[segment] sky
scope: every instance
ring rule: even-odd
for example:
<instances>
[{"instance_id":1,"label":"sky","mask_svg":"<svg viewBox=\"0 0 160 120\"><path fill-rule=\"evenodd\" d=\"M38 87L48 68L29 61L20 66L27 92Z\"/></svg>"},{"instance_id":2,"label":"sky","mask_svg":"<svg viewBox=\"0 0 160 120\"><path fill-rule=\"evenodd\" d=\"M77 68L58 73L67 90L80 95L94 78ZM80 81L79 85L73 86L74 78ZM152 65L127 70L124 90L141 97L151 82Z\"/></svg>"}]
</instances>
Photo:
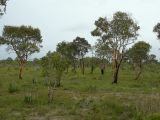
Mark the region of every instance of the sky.
<instances>
[{"instance_id":1,"label":"sky","mask_svg":"<svg viewBox=\"0 0 160 120\"><path fill-rule=\"evenodd\" d=\"M152 32L154 27L160 20L160 0L9 0L7 4L7 10L5 15L1 17L0 22L0 31L2 32L4 25L9 25L13 26L30 25L40 29L43 39L43 44L42 42L43 47L40 52L34 54L29 58L32 59L36 57L40 58L46 54L49 50L53 52L56 48L57 43L64 41L71 41L78 36L86 38L90 44L94 45L97 38L92 37L90 33L95 28L94 23L99 17L104 17L111 18L114 13L118 11L126 12L130 14L132 18L136 21L141 28L139 31L140 36L139 36L138 40L143 40L152 45L151 53L156 54L160 59L160 42L156 39L156 34ZM16 58L14 52L9 52L11 53L6 52L6 46L0 46L0 59L5 59L9 57Z\"/></svg>"}]
</instances>

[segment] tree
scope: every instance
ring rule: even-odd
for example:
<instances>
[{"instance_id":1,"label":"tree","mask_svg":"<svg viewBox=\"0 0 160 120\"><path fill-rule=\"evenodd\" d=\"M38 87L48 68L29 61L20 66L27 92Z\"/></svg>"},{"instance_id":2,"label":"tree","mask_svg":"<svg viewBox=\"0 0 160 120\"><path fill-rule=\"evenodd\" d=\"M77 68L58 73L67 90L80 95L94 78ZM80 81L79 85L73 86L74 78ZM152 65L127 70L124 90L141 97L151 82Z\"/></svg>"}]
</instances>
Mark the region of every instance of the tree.
<instances>
[{"instance_id":1,"label":"tree","mask_svg":"<svg viewBox=\"0 0 160 120\"><path fill-rule=\"evenodd\" d=\"M0 16L2 16L6 10L6 6L7 0L0 0Z\"/></svg>"},{"instance_id":2,"label":"tree","mask_svg":"<svg viewBox=\"0 0 160 120\"><path fill-rule=\"evenodd\" d=\"M64 71L66 70L66 65L67 63L65 59L61 54L57 52L52 52L54 53L49 52L46 56L42 58L42 63L41 63L43 70L43 75L46 77L53 77L53 73L55 70L55 76L56 80L54 82L54 86L56 87L60 87L61 83L62 82L60 82Z\"/></svg>"},{"instance_id":3,"label":"tree","mask_svg":"<svg viewBox=\"0 0 160 120\"><path fill-rule=\"evenodd\" d=\"M76 60L77 53L78 55L77 49L73 42L67 42L63 41L59 43L58 44L56 50L56 51L62 55L66 60L68 64L67 64L66 68L67 66L68 68L70 63L73 67L73 70L76 74L76 64L77 58Z\"/></svg>"},{"instance_id":4,"label":"tree","mask_svg":"<svg viewBox=\"0 0 160 120\"><path fill-rule=\"evenodd\" d=\"M108 46L109 45L104 42L102 41L104 40L98 40L98 41L95 46L96 47L96 51L94 52L96 52L96 56L100 58L102 61L103 63L104 59L107 59L109 62L112 56L111 52L111 48Z\"/></svg>"},{"instance_id":5,"label":"tree","mask_svg":"<svg viewBox=\"0 0 160 120\"><path fill-rule=\"evenodd\" d=\"M88 42L88 41L84 39L86 38L75 37L77 38L73 40L73 45L74 45L76 49L75 49L77 54L80 59L80 65L82 69L82 74L84 74L84 67L85 69L84 63L84 59L83 61L84 57L88 51L88 50L91 46Z\"/></svg>"},{"instance_id":6,"label":"tree","mask_svg":"<svg viewBox=\"0 0 160 120\"><path fill-rule=\"evenodd\" d=\"M3 30L3 37L5 42L8 46L7 50L10 51L14 51L16 53L18 61L20 68L19 75L19 79L22 79L22 74L24 67L24 66L27 61L29 56L36 52L39 52L41 47L42 39L40 31L38 28L34 28L30 26L22 26L18 27L14 26L5 26Z\"/></svg>"},{"instance_id":7,"label":"tree","mask_svg":"<svg viewBox=\"0 0 160 120\"><path fill-rule=\"evenodd\" d=\"M0 17L3 15L6 10L6 4L7 0L0 0ZM4 44L4 40L3 37L0 36L0 45Z\"/></svg>"},{"instance_id":8,"label":"tree","mask_svg":"<svg viewBox=\"0 0 160 120\"><path fill-rule=\"evenodd\" d=\"M71 64L74 57L72 54L73 53L72 50L73 52L71 45L71 44L72 43L63 41L57 44L57 46L56 51L62 55L66 60L67 64L66 63L67 73L68 71L69 65Z\"/></svg>"},{"instance_id":9,"label":"tree","mask_svg":"<svg viewBox=\"0 0 160 120\"><path fill-rule=\"evenodd\" d=\"M157 38L160 39L160 23L156 23L158 24L154 26L153 31L153 32L157 33Z\"/></svg>"},{"instance_id":10,"label":"tree","mask_svg":"<svg viewBox=\"0 0 160 120\"><path fill-rule=\"evenodd\" d=\"M148 58L147 63L153 63L157 64L158 62L157 58L156 60L156 55L152 54L151 54L147 56L149 57Z\"/></svg>"},{"instance_id":11,"label":"tree","mask_svg":"<svg viewBox=\"0 0 160 120\"><path fill-rule=\"evenodd\" d=\"M112 56L111 49L108 45L107 43L100 39L98 39L98 41L95 46L96 47L96 51L95 52L97 57L100 58L101 61L100 66L102 76L104 73L104 71L106 67L106 63L112 62L111 61Z\"/></svg>"},{"instance_id":12,"label":"tree","mask_svg":"<svg viewBox=\"0 0 160 120\"><path fill-rule=\"evenodd\" d=\"M143 41L139 41L139 42L133 45L132 48L131 47L128 51L129 58L131 62L132 63L134 64L134 68L136 72L136 75L135 80L139 79L140 76L142 72L143 66L144 63L148 60L149 52L151 48L150 44L147 43Z\"/></svg>"},{"instance_id":13,"label":"tree","mask_svg":"<svg viewBox=\"0 0 160 120\"><path fill-rule=\"evenodd\" d=\"M113 79L113 83L117 83L118 79L118 75L120 66L123 59L125 50L127 45L131 44L136 40L138 35L137 32L138 31L140 27L137 24L127 13L121 12L117 12L113 15L113 19L111 20L110 20L106 18L102 18L102 17L98 19L95 23L96 29L90 33L94 36L95 36L99 37L102 40L111 48L112 56L112 61Z\"/></svg>"},{"instance_id":14,"label":"tree","mask_svg":"<svg viewBox=\"0 0 160 120\"><path fill-rule=\"evenodd\" d=\"M95 61L94 63L95 59L94 60L95 56L94 58L95 52L95 46L91 46L89 49L92 55L92 57L90 61L91 65L90 64L91 68L91 73L92 75L95 67L95 63L94 65ZM89 57L88 56L88 58L89 58Z\"/></svg>"}]
</instances>

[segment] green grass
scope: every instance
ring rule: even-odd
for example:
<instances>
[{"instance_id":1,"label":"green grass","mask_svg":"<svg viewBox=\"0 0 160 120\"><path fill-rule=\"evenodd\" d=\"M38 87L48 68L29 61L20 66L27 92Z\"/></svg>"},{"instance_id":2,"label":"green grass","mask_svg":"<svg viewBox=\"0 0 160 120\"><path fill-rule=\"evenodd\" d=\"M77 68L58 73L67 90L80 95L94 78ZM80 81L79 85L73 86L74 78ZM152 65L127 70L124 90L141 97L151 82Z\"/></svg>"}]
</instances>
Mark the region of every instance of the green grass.
<instances>
[{"instance_id":1,"label":"green grass","mask_svg":"<svg viewBox=\"0 0 160 120\"><path fill-rule=\"evenodd\" d=\"M119 82L115 85L111 84L112 82L112 73L110 68L107 69L104 76L101 76L99 69L95 69L94 74L90 74L89 68L86 70L85 75L80 74L80 70L75 74L70 71L69 73L65 73L61 82L62 86L59 88L53 89L52 93L53 97L53 101L50 103L48 103L48 87L46 84L45 79L41 74L41 69L35 70L34 66L30 67L28 65L24 72L24 79L19 81L18 77L18 67L0 67L0 120L159 120L160 118L160 67L153 69L146 67L139 81L134 80L134 72L127 66L120 70L119 77ZM37 82L33 82L34 79Z\"/></svg>"}]
</instances>

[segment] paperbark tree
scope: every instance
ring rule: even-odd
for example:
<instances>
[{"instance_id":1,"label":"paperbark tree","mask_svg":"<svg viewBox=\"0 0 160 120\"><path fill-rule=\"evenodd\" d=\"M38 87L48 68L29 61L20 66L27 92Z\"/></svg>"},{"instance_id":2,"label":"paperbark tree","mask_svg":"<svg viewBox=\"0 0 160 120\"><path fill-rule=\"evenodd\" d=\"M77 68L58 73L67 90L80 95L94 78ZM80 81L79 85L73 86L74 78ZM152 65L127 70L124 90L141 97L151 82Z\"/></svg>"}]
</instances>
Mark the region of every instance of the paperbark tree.
<instances>
[{"instance_id":1,"label":"paperbark tree","mask_svg":"<svg viewBox=\"0 0 160 120\"><path fill-rule=\"evenodd\" d=\"M8 47L7 50L10 51L14 51L16 53L18 61L20 68L19 75L19 79L22 79L22 75L25 63L26 63L29 56L36 52L38 52L40 51L40 47L43 47L40 44L42 43L42 39L40 31L38 28L34 28L30 26L22 26L18 27L14 26L5 26L3 30L3 34L2 36L4 40L4 43L9 46Z\"/></svg>"},{"instance_id":2,"label":"paperbark tree","mask_svg":"<svg viewBox=\"0 0 160 120\"><path fill-rule=\"evenodd\" d=\"M126 49L127 45L134 43L134 42L137 38L138 34L137 31L138 31L140 27L137 24L127 13L121 12L116 12L113 16L112 20L110 20L106 18L102 18L102 17L98 19L95 23L96 29L90 33L94 36L100 37L99 38L104 41L104 43L108 45L111 49L112 53L112 61L113 79L113 83L117 83L118 79L118 74L120 66L124 56L124 53Z\"/></svg>"}]
</instances>

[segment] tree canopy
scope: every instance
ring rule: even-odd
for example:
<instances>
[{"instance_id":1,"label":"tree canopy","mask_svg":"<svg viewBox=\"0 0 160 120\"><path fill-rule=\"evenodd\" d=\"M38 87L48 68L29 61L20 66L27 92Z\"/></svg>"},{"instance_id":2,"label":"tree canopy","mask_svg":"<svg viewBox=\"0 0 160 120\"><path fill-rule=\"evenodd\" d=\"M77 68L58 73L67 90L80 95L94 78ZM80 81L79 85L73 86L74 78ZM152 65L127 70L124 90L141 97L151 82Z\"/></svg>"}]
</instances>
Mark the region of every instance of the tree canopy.
<instances>
[{"instance_id":1,"label":"tree canopy","mask_svg":"<svg viewBox=\"0 0 160 120\"><path fill-rule=\"evenodd\" d=\"M94 36L96 36L100 38L105 44L111 48L112 54L113 72L113 83L117 83L118 78L118 74L119 68L123 59L123 56L127 45L134 43L135 40L137 39L138 33L137 33L140 27L137 24L130 16L130 15L124 12L116 12L113 16L112 20L105 18L100 17L95 23L96 28L90 33Z\"/></svg>"},{"instance_id":2,"label":"tree canopy","mask_svg":"<svg viewBox=\"0 0 160 120\"><path fill-rule=\"evenodd\" d=\"M88 51L88 50L91 46L85 38L77 37L73 40L73 45L77 46L76 47L77 55L83 57L84 57L84 56Z\"/></svg>"},{"instance_id":3,"label":"tree canopy","mask_svg":"<svg viewBox=\"0 0 160 120\"><path fill-rule=\"evenodd\" d=\"M39 52L41 47L42 39L40 31L38 28L34 28L30 26L19 26L21 27L13 26L5 26L3 30L3 34L2 36L6 45L8 45L7 50L10 51L14 51L16 53L19 64L21 67L21 71L23 66L26 62L29 56L34 53L37 52ZM19 78L22 79L22 77L21 72Z\"/></svg>"},{"instance_id":4,"label":"tree canopy","mask_svg":"<svg viewBox=\"0 0 160 120\"><path fill-rule=\"evenodd\" d=\"M149 54L151 47L151 45L143 41L140 41L138 42L131 47L133 48L130 48L128 52L129 56L130 62L134 64L134 69L135 67L136 72L138 72L136 78L134 79L138 79L142 72L143 64L144 63L148 60Z\"/></svg>"},{"instance_id":5,"label":"tree canopy","mask_svg":"<svg viewBox=\"0 0 160 120\"><path fill-rule=\"evenodd\" d=\"M3 15L6 10L6 6L7 0L0 0L0 15Z\"/></svg>"}]
</instances>

